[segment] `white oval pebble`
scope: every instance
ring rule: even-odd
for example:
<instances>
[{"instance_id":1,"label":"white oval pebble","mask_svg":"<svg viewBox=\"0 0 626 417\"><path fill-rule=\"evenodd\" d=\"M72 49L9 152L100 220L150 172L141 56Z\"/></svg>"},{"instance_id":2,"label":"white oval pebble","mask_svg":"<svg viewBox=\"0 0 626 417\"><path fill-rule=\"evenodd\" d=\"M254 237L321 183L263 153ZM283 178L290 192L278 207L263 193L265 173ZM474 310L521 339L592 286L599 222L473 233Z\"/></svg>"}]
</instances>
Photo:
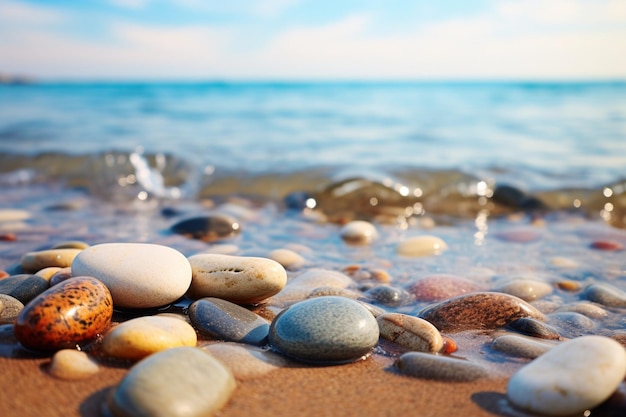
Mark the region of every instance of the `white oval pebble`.
<instances>
[{"instance_id":1,"label":"white oval pebble","mask_svg":"<svg viewBox=\"0 0 626 417\"><path fill-rule=\"evenodd\" d=\"M626 376L626 351L617 341L601 336L583 336L565 342L551 349L519 370L511 377L507 389L507 398L516 406L527 411L552 416L565 416L583 412L602 403L615 391Z\"/></svg>"},{"instance_id":2,"label":"white oval pebble","mask_svg":"<svg viewBox=\"0 0 626 417\"><path fill-rule=\"evenodd\" d=\"M278 293L285 285L287 281L286 270L277 262L269 258L235 256L216 254L198 254L188 258L192 269L193 279L187 295L195 299L206 297L212 297L221 298L235 303L250 304L259 302Z\"/></svg>"},{"instance_id":3,"label":"white oval pebble","mask_svg":"<svg viewBox=\"0 0 626 417\"><path fill-rule=\"evenodd\" d=\"M126 321L116 326L105 335L102 341L102 350L106 355L121 359L138 360L156 352L180 346L195 346L197 342L197 335L193 327L185 321L178 318L163 316L145 316Z\"/></svg>"},{"instance_id":4,"label":"white oval pebble","mask_svg":"<svg viewBox=\"0 0 626 417\"><path fill-rule=\"evenodd\" d=\"M520 278L515 279L497 284L493 291L505 293L518 297L527 302L533 301L552 293L553 290L551 285L542 281Z\"/></svg>"},{"instance_id":5,"label":"white oval pebble","mask_svg":"<svg viewBox=\"0 0 626 417\"><path fill-rule=\"evenodd\" d=\"M297 269L304 265L306 261L301 255L291 250L287 249L276 249L269 253L268 257L279 263L284 267L288 269Z\"/></svg>"},{"instance_id":6,"label":"white oval pebble","mask_svg":"<svg viewBox=\"0 0 626 417\"><path fill-rule=\"evenodd\" d=\"M338 288L343 289L356 285L354 280L341 272L318 268L312 268L290 280L283 290L269 300L270 304L284 307L289 304L306 299L316 288Z\"/></svg>"},{"instance_id":7,"label":"white oval pebble","mask_svg":"<svg viewBox=\"0 0 626 417\"><path fill-rule=\"evenodd\" d=\"M139 243L106 243L92 246L80 252L72 264L72 272L74 276L92 276L103 282L109 288L115 307L130 308L147 308L163 306L175 301L185 294L191 282L191 267L185 256L176 250L163 245Z\"/></svg>"},{"instance_id":8,"label":"white oval pebble","mask_svg":"<svg viewBox=\"0 0 626 417\"><path fill-rule=\"evenodd\" d=\"M418 257L436 255L440 254L447 249L447 244L441 239L435 236L427 235L410 238L400 243L397 247L397 254L408 257Z\"/></svg>"},{"instance_id":9,"label":"white oval pebble","mask_svg":"<svg viewBox=\"0 0 626 417\"><path fill-rule=\"evenodd\" d=\"M58 267L62 268L70 266L75 258L81 251L80 249L52 249L27 253L20 259L20 264L24 270L34 272L50 267Z\"/></svg>"},{"instance_id":10,"label":"white oval pebble","mask_svg":"<svg viewBox=\"0 0 626 417\"><path fill-rule=\"evenodd\" d=\"M0 222L9 222L25 220L31 218L30 212L24 210L16 209L0 209Z\"/></svg>"},{"instance_id":11,"label":"white oval pebble","mask_svg":"<svg viewBox=\"0 0 626 417\"><path fill-rule=\"evenodd\" d=\"M377 231L374 225L370 222L359 220L354 220L346 224L341 228L340 233L341 238L347 243L358 245L367 245L377 238Z\"/></svg>"},{"instance_id":12,"label":"white oval pebble","mask_svg":"<svg viewBox=\"0 0 626 417\"><path fill-rule=\"evenodd\" d=\"M73 349L64 349L56 352L52 358L49 370L50 374L58 378L71 380L74 379L81 379L91 377L99 372L99 365L94 361L84 352Z\"/></svg>"}]
</instances>

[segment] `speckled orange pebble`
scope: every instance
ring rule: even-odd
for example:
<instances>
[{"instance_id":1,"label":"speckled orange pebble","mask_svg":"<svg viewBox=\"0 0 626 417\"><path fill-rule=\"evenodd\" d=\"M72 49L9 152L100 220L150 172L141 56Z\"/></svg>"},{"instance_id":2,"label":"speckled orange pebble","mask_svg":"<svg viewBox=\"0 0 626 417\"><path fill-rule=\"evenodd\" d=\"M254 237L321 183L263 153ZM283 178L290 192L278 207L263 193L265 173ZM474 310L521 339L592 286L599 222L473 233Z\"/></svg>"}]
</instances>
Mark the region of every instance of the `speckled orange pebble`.
<instances>
[{"instance_id":1,"label":"speckled orange pebble","mask_svg":"<svg viewBox=\"0 0 626 417\"><path fill-rule=\"evenodd\" d=\"M69 279L58 284L39 295L26 305L19 315L14 326L14 335L24 347L36 350L58 350L66 348L72 348L95 339L109 328L113 312L113 305L111 295L107 287L100 281L92 277L81 276Z\"/></svg>"}]
</instances>

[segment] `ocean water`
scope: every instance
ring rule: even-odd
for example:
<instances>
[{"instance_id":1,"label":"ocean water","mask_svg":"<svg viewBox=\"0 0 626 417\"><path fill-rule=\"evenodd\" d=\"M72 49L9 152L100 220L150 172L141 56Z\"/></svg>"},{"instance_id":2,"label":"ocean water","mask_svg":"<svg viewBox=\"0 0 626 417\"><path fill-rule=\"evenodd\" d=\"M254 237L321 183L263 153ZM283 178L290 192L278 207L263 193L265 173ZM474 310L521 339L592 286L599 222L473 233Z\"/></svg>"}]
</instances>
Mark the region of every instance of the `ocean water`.
<instances>
[{"instance_id":1,"label":"ocean water","mask_svg":"<svg viewBox=\"0 0 626 417\"><path fill-rule=\"evenodd\" d=\"M89 188L94 193L107 197L122 192L129 174L156 197L189 198L215 193L256 194L281 198L292 191L315 191L348 178L364 178L418 197L430 192L453 188L463 195L504 184L526 193L542 193L559 208L580 206L580 192L622 195L626 176L626 82L582 83L347 83L232 83L210 82L206 83L51 83L0 86L0 184L60 181ZM594 210L604 208L604 202L593 202ZM569 193L564 202L560 194Z\"/></svg>"}]
</instances>

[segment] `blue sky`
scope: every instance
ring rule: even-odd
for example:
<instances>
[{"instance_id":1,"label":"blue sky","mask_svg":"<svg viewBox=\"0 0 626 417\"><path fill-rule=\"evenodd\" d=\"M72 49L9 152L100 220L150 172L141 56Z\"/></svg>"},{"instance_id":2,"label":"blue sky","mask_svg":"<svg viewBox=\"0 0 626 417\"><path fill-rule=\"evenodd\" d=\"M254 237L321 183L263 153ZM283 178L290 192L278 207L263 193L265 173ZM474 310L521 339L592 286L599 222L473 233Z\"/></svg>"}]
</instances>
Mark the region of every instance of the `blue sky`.
<instances>
[{"instance_id":1,"label":"blue sky","mask_svg":"<svg viewBox=\"0 0 626 417\"><path fill-rule=\"evenodd\" d=\"M0 0L0 73L16 73L51 79L450 79L462 80L482 79L626 79L626 0L240 0L87 0L78 2L58 0Z\"/></svg>"}]
</instances>

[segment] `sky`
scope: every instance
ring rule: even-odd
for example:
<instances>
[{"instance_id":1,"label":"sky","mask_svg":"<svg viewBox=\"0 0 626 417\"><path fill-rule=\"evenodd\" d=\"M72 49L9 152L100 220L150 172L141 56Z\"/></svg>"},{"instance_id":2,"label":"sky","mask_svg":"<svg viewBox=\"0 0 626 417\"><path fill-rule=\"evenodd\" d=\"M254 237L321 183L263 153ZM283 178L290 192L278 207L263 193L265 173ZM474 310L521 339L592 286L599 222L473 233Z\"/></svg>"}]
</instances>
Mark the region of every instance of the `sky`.
<instances>
[{"instance_id":1,"label":"sky","mask_svg":"<svg viewBox=\"0 0 626 417\"><path fill-rule=\"evenodd\" d=\"M220 0L0 0L0 73L24 75L42 79L117 80L485 80L626 80L626 0Z\"/></svg>"}]
</instances>

